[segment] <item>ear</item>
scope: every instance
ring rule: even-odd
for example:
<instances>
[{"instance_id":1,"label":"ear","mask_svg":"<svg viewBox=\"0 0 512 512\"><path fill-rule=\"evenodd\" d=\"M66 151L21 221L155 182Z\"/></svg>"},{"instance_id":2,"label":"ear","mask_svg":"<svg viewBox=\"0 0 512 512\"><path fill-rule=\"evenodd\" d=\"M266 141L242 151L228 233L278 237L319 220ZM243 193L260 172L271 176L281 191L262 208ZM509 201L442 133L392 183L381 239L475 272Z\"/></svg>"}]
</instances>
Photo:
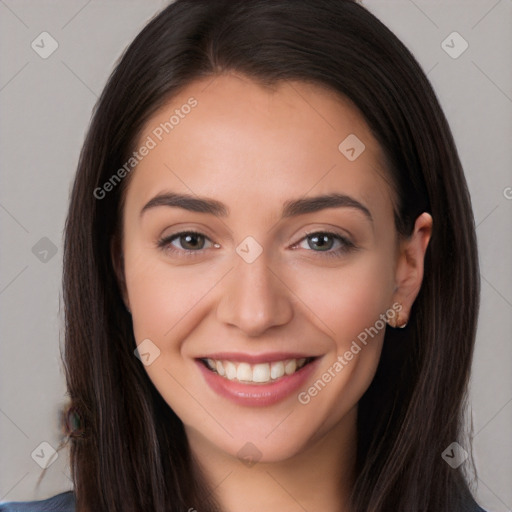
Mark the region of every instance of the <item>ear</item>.
<instances>
[{"instance_id":1,"label":"ear","mask_svg":"<svg viewBox=\"0 0 512 512\"><path fill-rule=\"evenodd\" d=\"M402 305L397 322L397 328L408 322L412 306L419 292L423 280L424 270L424 262L426 250L431 237L433 220L429 213L425 212L418 216L415 222L414 230L410 237L400 242L398 259L395 276L396 285L393 297L395 301Z\"/></svg>"},{"instance_id":2,"label":"ear","mask_svg":"<svg viewBox=\"0 0 512 512\"><path fill-rule=\"evenodd\" d=\"M130 306L129 304L127 290L124 272L124 261L122 249L122 245L121 241L117 235L114 235L111 240L110 245L110 253L113 267L116 278L122 297L124 303L127 310L130 311Z\"/></svg>"}]
</instances>

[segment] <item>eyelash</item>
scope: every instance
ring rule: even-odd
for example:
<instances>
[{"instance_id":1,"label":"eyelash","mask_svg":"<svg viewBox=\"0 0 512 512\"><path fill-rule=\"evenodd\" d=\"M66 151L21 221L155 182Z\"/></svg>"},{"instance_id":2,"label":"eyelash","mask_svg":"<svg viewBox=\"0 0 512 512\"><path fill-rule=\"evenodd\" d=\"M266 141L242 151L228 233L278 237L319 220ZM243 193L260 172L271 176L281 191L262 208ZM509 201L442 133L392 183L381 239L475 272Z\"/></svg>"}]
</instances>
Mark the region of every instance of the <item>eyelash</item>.
<instances>
[{"instance_id":1,"label":"eyelash","mask_svg":"<svg viewBox=\"0 0 512 512\"><path fill-rule=\"evenodd\" d=\"M310 250L315 253L320 253L324 257L338 258L356 249L356 246L349 240L345 237L337 233L329 231L312 231L304 234L304 237L296 243L293 247L299 245L300 243L313 235L327 235L336 239L342 244L337 250L319 251ZM174 254L181 253L178 255L188 258L192 258L201 255L203 249L199 250L177 249L170 244L176 239L178 239L182 236L191 234L203 237L207 240L210 240L205 234L190 229L189 231L183 231L158 240L157 247L166 252L170 252Z\"/></svg>"}]
</instances>

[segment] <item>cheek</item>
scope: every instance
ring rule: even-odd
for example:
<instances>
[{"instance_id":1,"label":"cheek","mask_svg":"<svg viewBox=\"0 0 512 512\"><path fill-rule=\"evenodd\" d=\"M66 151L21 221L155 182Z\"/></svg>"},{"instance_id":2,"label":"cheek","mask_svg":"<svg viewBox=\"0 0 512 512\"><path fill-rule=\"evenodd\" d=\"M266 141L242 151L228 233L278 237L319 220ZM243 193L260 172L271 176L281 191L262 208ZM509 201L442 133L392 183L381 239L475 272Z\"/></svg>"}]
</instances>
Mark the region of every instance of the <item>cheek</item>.
<instances>
[{"instance_id":1,"label":"cheek","mask_svg":"<svg viewBox=\"0 0 512 512\"><path fill-rule=\"evenodd\" d=\"M351 263L337 268L304 267L298 276L294 277L293 289L312 312L312 316L317 318L317 325L333 339L338 349L342 349L366 329L372 327L377 321L380 329L384 327L379 317L390 308L394 284L392 259L387 257L383 252L378 253L369 251L355 256Z\"/></svg>"},{"instance_id":2,"label":"cheek","mask_svg":"<svg viewBox=\"0 0 512 512\"><path fill-rule=\"evenodd\" d=\"M317 319L315 324L330 338L330 347L321 367L310 386L302 390L298 401L318 416L326 419L318 435L326 429L331 428L355 406L372 381L379 362L386 326L385 317L390 315L393 286L392 259L387 259L381 254L369 253L343 269L339 268L312 272L303 274L298 294L311 309Z\"/></svg>"},{"instance_id":3,"label":"cheek","mask_svg":"<svg viewBox=\"0 0 512 512\"><path fill-rule=\"evenodd\" d=\"M194 308L208 291L210 278L203 279L191 268L174 268L153 257L150 264L135 264L131 267L127 261L127 286L130 299L135 337L137 341L144 338L154 338L160 344L162 340L168 339L181 322Z\"/></svg>"},{"instance_id":4,"label":"cheek","mask_svg":"<svg viewBox=\"0 0 512 512\"><path fill-rule=\"evenodd\" d=\"M125 261L126 284L131 308L134 336L137 344L148 338L160 349L159 364L164 364L182 373L187 373L179 365L183 358L182 347L197 334L197 330L202 326L206 316L212 309L211 299L216 286L222 286L222 278L227 269L222 265L210 266L201 264L172 265L162 256L155 253L155 249L145 248L138 251L134 250L126 252Z\"/></svg>"},{"instance_id":5,"label":"cheek","mask_svg":"<svg viewBox=\"0 0 512 512\"><path fill-rule=\"evenodd\" d=\"M386 325L386 314L390 318L394 281L392 257L387 258L385 251L378 252L368 252L356 258L349 264L342 268L318 269L303 272L300 281L296 280L297 293L312 312L310 316L318 327L329 338L328 356L325 361L323 371L328 371L341 355L343 361L337 367L335 383L331 388L334 394L347 391L347 387L351 388L352 400L347 401L355 403L371 381L379 361Z\"/></svg>"}]
</instances>

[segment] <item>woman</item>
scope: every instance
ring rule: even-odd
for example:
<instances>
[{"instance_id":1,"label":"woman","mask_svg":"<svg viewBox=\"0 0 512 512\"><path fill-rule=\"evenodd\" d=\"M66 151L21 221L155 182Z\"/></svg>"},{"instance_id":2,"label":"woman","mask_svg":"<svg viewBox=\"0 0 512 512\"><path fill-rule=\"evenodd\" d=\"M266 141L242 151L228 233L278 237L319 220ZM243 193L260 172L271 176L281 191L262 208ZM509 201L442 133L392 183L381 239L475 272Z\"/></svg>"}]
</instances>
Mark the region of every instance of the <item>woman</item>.
<instances>
[{"instance_id":1,"label":"woman","mask_svg":"<svg viewBox=\"0 0 512 512\"><path fill-rule=\"evenodd\" d=\"M73 499L62 510L91 511L250 511L254 510L393 511L479 511L467 484L470 448L462 421L475 335L479 296L478 264L473 217L465 179L450 130L430 84L412 55L383 24L356 2L345 0L206 1L177 0L152 20L130 45L110 78L99 101L80 158L66 225L64 272L66 320L65 362L71 417L79 423L71 433L71 467L75 491L52 499Z\"/></svg>"}]
</instances>

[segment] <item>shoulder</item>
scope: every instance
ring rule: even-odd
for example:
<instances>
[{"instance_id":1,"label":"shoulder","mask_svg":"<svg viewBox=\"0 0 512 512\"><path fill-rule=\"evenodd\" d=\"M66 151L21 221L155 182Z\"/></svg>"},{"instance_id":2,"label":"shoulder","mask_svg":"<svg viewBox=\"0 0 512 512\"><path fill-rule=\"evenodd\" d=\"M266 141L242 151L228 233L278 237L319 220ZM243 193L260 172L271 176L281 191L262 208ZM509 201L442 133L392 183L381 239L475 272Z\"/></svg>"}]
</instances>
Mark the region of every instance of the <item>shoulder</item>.
<instances>
[{"instance_id":1,"label":"shoulder","mask_svg":"<svg viewBox=\"0 0 512 512\"><path fill-rule=\"evenodd\" d=\"M75 512L75 499L73 491L67 491L44 500L23 502L8 502L0 504L0 512Z\"/></svg>"},{"instance_id":2,"label":"shoulder","mask_svg":"<svg viewBox=\"0 0 512 512\"><path fill-rule=\"evenodd\" d=\"M12 502L0 503L0 512L75 512L75 497L73 491L67 491L54 496L45 500L22 502ZM477 504L474 500L467 509L467 512L487 512Z\"/></svg>"},{"instance_id":3,"label":"shoulder","mask_svg":"<svg viewBox=\"0 0 512 512\"><path fill-rule=\"evenodd\" d=\"M466 508L465 507L465 511L470 512L487 512L482 508L474 501L472 501L470 505Z\"/></svg>"}]
</instances>

